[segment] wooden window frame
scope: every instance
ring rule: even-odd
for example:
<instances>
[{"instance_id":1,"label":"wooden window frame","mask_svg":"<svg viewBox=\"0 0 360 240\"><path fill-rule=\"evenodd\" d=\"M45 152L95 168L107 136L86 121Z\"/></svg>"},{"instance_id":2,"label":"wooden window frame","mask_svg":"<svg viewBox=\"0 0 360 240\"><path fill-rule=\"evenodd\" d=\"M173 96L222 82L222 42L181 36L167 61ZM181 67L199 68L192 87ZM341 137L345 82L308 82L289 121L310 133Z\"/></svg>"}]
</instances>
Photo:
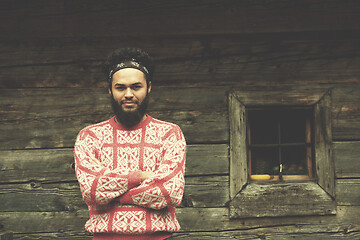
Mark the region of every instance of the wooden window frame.
<instances>
[{"instance_id":1,"label":"wooden window frame","mask_svg":"<svg viewBox=\"0 0 360 240\"><path fill-rule=\"evenodd\" d=\"M336 214L335 189L335 168L332 153L331 110L331 89L327 89L315 87L311 88L301 87L284 87L280 88L272 87L264 87L262 88L244 88L231 91L229 95L230 146L230 191L229 214L230 218L272 217L287 216L318 215L329 215ZM259 106L312 106L314 110L314 131L315 181L283 182L254 182L249 180L249 172L247 150L247 130L246 107Z\"/></svg>"}]
</instances>

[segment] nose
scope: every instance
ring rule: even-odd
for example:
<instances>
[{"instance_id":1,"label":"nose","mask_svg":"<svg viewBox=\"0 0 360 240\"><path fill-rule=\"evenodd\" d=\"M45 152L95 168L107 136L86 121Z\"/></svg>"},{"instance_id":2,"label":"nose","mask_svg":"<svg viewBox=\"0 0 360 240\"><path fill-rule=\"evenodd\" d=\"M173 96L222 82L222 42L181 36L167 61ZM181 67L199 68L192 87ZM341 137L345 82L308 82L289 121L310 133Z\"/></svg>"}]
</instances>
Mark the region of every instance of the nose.
<instances>
[{"instance_id":1,"label":"nose","mask_svg":"<svg viewBox=\"0 0 360 240\"><path fill-rule=\"evenodd\" d=\"M127 88L125 92L125 96L124 94L125 98L130 99L134 97L133 93L131 89L132 88Z\"/></svg>"}]
</instances>

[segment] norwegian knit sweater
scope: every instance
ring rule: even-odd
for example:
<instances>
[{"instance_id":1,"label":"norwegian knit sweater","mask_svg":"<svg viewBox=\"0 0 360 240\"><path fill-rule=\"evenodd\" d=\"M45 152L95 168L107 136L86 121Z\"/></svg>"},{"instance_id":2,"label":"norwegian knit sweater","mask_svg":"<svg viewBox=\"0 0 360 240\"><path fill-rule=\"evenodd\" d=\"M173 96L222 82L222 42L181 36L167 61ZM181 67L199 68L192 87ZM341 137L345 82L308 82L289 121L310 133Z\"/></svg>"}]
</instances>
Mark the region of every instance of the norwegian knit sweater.
<instances>
[{"instance_id":1,"label":"norwegian knit sweater","mask_svg":"<svg viewBox=\"0 0 360 240\"><path fill-rule=\"evenodd\" d=\"M175 215L175 207L181 203L184 187L184 179L186 144L183 134L177 125L158 120L147 115L146 119L133 128L126 129L114 121L114 117L106 121L86 127L78 134L74 150L76 173L83 198L88 206L90 218L84 225L88 232L96 233L128 234L132 235L179 231L180 227ZM155 175L141 183L141 171L153 171Z\"/></svg>"}]
</instances>

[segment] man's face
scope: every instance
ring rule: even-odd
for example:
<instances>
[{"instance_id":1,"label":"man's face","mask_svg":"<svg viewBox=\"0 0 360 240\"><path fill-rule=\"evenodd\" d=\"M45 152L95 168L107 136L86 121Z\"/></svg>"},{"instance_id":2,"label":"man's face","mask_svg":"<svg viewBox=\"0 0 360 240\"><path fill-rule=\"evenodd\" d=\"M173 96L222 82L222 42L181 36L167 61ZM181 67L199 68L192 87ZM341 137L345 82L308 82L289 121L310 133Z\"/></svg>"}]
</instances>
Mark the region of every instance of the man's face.
<instances>
[{"instance_id":1,"label":"man's face","mask_svg":"<svg viewBox=\"0 0 360 240\"><path fill-rule=\"evenodd\" d=\"M147 85L145 77L142 71L132 68L127 68L117 71L113 76L111 91L109 88L109 92L112 98L112 104L117 117L118 121L126 126L130 127L135 125L139 123L143 118L146 110L147 100L148 102L147 96L151 89L151 84Z\"/></svg>"}]
</instances>

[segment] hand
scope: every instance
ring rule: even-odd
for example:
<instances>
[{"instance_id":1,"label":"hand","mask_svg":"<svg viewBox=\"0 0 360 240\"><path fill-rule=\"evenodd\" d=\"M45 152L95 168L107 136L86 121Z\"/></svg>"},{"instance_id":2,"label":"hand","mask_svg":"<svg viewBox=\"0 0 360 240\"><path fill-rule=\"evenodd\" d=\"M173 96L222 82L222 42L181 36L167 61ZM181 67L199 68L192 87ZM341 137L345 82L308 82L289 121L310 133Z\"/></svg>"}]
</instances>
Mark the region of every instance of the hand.
<instances>
[{"instance_id":1,"label":"hand","mask_svg":"<svg viewBox=\"0 0 360 240\"><path fill-rule=\"evenodd\" d=\"M141 173L141 182L145 181L145 180L150 178L155 175L155 173L150 171L144 171L142 172Z\"/></svg>"}]
</instances>

